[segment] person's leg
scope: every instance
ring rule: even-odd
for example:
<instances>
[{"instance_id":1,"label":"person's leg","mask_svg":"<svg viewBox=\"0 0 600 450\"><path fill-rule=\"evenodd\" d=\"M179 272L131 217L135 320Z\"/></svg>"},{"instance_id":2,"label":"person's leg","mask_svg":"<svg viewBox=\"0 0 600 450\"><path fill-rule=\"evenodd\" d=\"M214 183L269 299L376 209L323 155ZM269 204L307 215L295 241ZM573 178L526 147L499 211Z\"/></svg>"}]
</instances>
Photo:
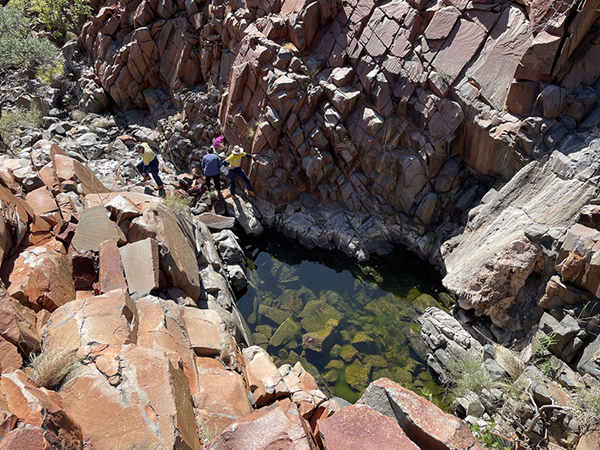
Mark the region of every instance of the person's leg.
<instances>
[{"instance_id":1,"label":"person's leg","mask_svg":"<svg viewBox=\"0 0 600 450\"><path fill-rule=\"evenodd\" d=\"M246 185L248 191L253 191L253 189L249 179L243 170L240 170L241 173L239 174L244 181Z\"/></svg>"},{"instance_id":2,"label":"person's leg","mask_svg":"<svg viewBox=\"0 0 600 450\"><path fill-rule=\"evenodd\" d=\"M216 189L219 193L221 191L221 187L220 176L219 174L212 177L214 181Z\"/></svg>"},{"instance_id":3,"label":"person's leg","mask_svg":"<svg viewBox=\"0 0 600 450\"><path fill-rule=\"evenodd\" d=\"M142 176L144 176L143 169L144 166L143 161L140 161L136 166L137 169Z\"/></svg>"},{"instance_id":4,"label":"person's leg","mask_svg":"<svg viewBox=\"0 0 600 450\"><path fill-rule=\"evenodd\" d=\"M207 190L210 190L211 186L211 179L214 177L210 176L205 176L205 185Z\"/></svg>"},{"instance_id":5,"label":"person's leg","mask_svg":"<svg viewBox=\"0 0 600 450\"><path fill-rule=\"evenodd\" d=\"M235 196L236 190L235 185L236 179L239 174L237 172L237 168L235 169L230 169L229 171L230 185L230 192L232 196Z\"/></svg>"},{"instance_id":6,"label":"person's leg","mask_svg":"<svg viewBox=\"0 0 600 450\"><path fill-rule=\"evenodd\" d=\"M160 177L159 178L158 163L158 159L155 157L150 163L148 167L156 183L158 188L162 188L163 187L163 183Z\"/></svg>"}]
</instances>

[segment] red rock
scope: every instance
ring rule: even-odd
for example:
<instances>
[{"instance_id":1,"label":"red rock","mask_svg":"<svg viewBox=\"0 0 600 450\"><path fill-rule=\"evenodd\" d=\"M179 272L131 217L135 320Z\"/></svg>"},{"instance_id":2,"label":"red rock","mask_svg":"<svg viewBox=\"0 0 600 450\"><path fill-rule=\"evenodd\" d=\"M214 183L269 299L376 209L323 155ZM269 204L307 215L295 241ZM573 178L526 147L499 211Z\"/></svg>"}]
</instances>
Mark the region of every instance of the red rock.
<instances>
[{"instance_id":1,"label":"red rock","mask_svg":"<svg viewBox=\"0 0 600 450\"><path fill-rule=\"evenodd\" d=\"M71 196L65 193L59 193L56 198L57 203L59 207L61 214L64 220L71 221L74 216L77 216L77 209L75 205Z\"/></svg>"},{"instance_id":2,"label":"red rock","mask_svg":"<svg viewBox=\"0 0 600 450\"><path fill-rule=\"evenodd\" d=\"M90 250L95 252L99 252L99 244L107 240L119 240L119 235L116 224L110 220L107 210L102 205L83 210L75 234L72 241L72 245L75 250L83 251Z\"/></svg>"},{"instance_id":3,"label":"red rock","mask_svg":"<svg viewBox=\"0 0 600 450\"><path fill-rule=\"evenodd\" d=\"M67 450L77 450L81 449L83 438L81 427L64 411L60 396L56 392L41 388L31 381L22 371L18 370L9 374L4 374L0 380L0 392L6 401L7 410L23 421L21 425L6 436L0 445L6 442L10 443L5 449L35 449L39 447L19 446L24 442L31 446L40 441L44 446L39 448L49 448L50 443L59 448ZM35 440L30 440L30 436L35 436ZM27 436L27 440L21 441Z\"/></svg>"},{"instance_id":4,"label":"red rock","mask_svg":"<svg viewBox=\"0 0 600 450\"><path fill-rule=\"evenodd\" d=\"M6 340L0 335L0 368L2 373L12 372L18 369L22 366L23 362L22 358L19 353L16 346Z\"/></svg>"},{"instance_id":5,"label":"red rock","mask_svg":"<svg viewBox=\"0 0 600 450\"><path fill-rule=\"evenodd\" d=\"M159 261L158 244L156 240L148 238L124 246L119 249L120 257L123 267L129 292L132 294L135 292L141 296L148 294L159 287Z\"/></svg>"},{"instance_id":6,"label":"red rock","mask_svg":"<svg viewBox=\"0 0 600 450\"><path fill-rule=\"evenodd\" d=\"M111 213L111 220L120 223L124 220L130 220L135 218L141 215L142 213L133 203L121 195L117 195L104 205Z\"/></svg>"},{"instance_id":7,"label":"red rock","mask_svg":"<svg viewBox=\"0 0 600 450\"><path fill-rule=\"evenodd\" d=\"M72 240L74 236L76 229L76 224L71 222L61 221L54 227L53 233L54 232L56 239L68 245Z\"/></svg>"},{"instance_id":8,"label":"red rock","mask_svg":"<svg viewBox=\"0 0 600 450\"><path fill-rule=\"evenodd\" d=\"M30 248L22 252L16 260L13 270L9 277L8 293L20 301L23 305L27 305L36 311L43 309L51 311L69 302L75 298L75 291L71 273L70 262L68 256L56 250L52 242L42 246Z\"/></svg>"},{"instance_id":9,"label":"red rock","mask_svg":"<svg viewBox=\"0 0 600 450\"><path fill-rule=\"evenodd\" d=\"M292 367L286 364L278 369L283 377L285 383L289 388L292 400L298 407L300 412L305 419L310 420L317 409L322 403L326 401L326 397L319 389L313 377L305 370L299 361Z\"/></svg>"},{"instance_id":10,"label":"red rock","mask_svg":"<svg viewBox=\"0 0 600 450\"><path fill-rule=\"evenodd\" d=\"M0 165L0 183L10 190L14 194L21 194L21 189L22 191L21 185L17 182L9 169Z\"/></svg>"},{"instance_id":11,"label":"red rock","mask_svg":"<svg viewBox=\"0 0 600 450\"><path fill-rule=\"evenodd\" d=\"M527 117L531 115L533 110L533 106L540 92L540 86L538 82L526 81L513 81L510 88L506 102L506 106L511 113Z\"/></svg>"},{"instance_id":12,"label":"red rock","mask_svg":"<svg viewBox=\"0 0 600 450\"><path fill-rule=\"evenodd\" d=\"M396 420L406 434L418 447L423 448L441 450L456 450L469 448L475 450L481 450L480 446L465 423L456 417L445 413L440 409L427 400L409 390L402 387L386 378L382 378L370 384L357 404L366 405Z\"/></svg>"},{"instance_id":13,"label":"red rock","mask_svg":"<svg viewBox=\"0 0 600 450\"><path fill-rule=\"evenodd\" d=\"M197 356L215 356L220 354L222 348L229 343L228 334L225 330L226 326L223 320L216 310L203 310L196 308L183 308L181 311L181 317L186 330L192 348Z\"/></svg>"},{"instance_id":14,"label":"red rock","mask_svg":"<svg viewBox=\"0 0 600 450\"><path fill-rule=\"evenodd\" d=\"M41 339L36 326L36 315L32 310L18 302L16 299L12 298L4 288L0 286L0 336L12 344L21 348L23 352L29 353L40 348L41 344Z\"/></svg>"},{"instance_id":15,"label":"red rock","mask_svg":"<svg viewBox=\"0 0 600 450\"><path fill-rule=\"evenodd\" d=\"M193 395L194 408L196 413L200 418L206 442L211 439L206 439L209 432L217 436L228 426L234 422L252 413L252 408L248 398L248 394L243 377L234 371L228 370L217 360L210 358L198 358L196 363L198 372L198 379L199 391Z\"/></svg>"},{"instance_id":16,"label":"red rock","mask_svg":"<svg viewBox=\"0 0 600 450\"><path fill-rule=\"evenodd\" d=\"M90 251L73 251L71 254L71 261L73 269L72 273L74 284L76 290L91 290L94 284L97 280L97 257Z\"/></svg>"},{"instance_id":17,"label":"red rock","mask_svg":"<svg viewBox=\"0 0 600 450\"><path fill-rule=\"evenodd\" d=\"M39 171L39 175L43 182L51 191L55 195L60 192L60 184L54 175L54 171L52 165L48 164Z\"/></svg>"},{"instance_id":18,"label":"red rock","mask_svg":"<svg viewBox=\"0 0 600 450\"><path fill-rule=\"evenodd\" d=\"M26 449L29 450L47 450L49 444L45 439L41 428L30 425L24 425L8 433L4 439L0 443L0 450Z\"/></svg>"},{"instance_id":19,"label":"red rock","mask_svg":"<svg viewBox=\"0 0 600 450\"><path fill-rule=\"evenodd\" d=\"M165 301L159 298L151 296L147 296L136 301L139 318L139 323L137 341L138 346L163 351L176 367L184 366L184 372L188 378L189 385L192 393L198 392L198 387L195 360L195 355L188 338L181 314L184 308L170 301Z\"/></svg>"},{"instance_id":20,"label":"red rock","mask_svg":"<svg viewBox=\"0 0 600 450\"><path fill-rule=\"evenodd\" d=\"M54 311L47 328L46 344L51 348L80 349L78 353L84 355L89 353L91 347L100 344L108 344L118 346L137 342L138 315L136 304L124 290L115 290L103 295L73 301Z\"/></svg>"},{"instance_id":21,"label":"red rock","mask_svg":"<svg viewBox=\"0 0 600 450\"><path fill-rule=\"evenodd\" d=\"M529 80L534 82L541 81L550 81L552 68L556 54L562 41L562 36L558 36L551 34L546 31L542 31L536 35L532 43L523 56L515 72L515 78L519 80Z\"/></svg>"},{"instance_id":22,"label":"red rock","mask_svg":"<svg viewBox=\"0 0 600 450\"><path fill-rule=\"evenodd\" d=\"M59 211L58 205L56 203L49 189L45 186L37 189L27 194L26 198L27 202L33 209L36 215L42 215L50 213Z\"/></svg>"},{"instance_id":23,"label":"red rock","mask_svg":"<svg viewBox=\"0 0 600 450\"><path fill-rule=\"evenodd\" d=\"M185 376L181 370L175 368L162 351L131 345L121 347L118 357L120 383L115 387L106 382L106 376L93 364L80 368L61 390L61 396L65 410L80 424L84 434L89 436L94 444L96 450L113 450L126 442L128 446L144 448L188 448L192 450L200 450L200 444L194 416L190 390Z\"/></svg>"},{"instance_id":24,"label":"red rock","mask_svg":"<svg viewBox=\"0 0 600 450\"><path fill-rule=\"evenodd\" d=\"M101 243L99 247L99 285L102 293L106 293L115 289L127 289L127 284L122 264L120 251L115 240L109 240Z\"/></svg>"},{"instance_id":25,"label":"red rock","mask_svg":"<svg viewBox=\"0 0 600 450\"><path fill-rule=\"evenodd\" d=\"M156 203L151 203L146 206L143 216L133 220L128 235L129 241L133 242L139 239L133 239L138 233L144 240L148 233L155 235L157 240L164 244L170 252L160 261L164 268L164 272L172 285L181 288L192 300L196 301L201 293L200 281L193 240L193 236L185 235L173 212L164 206ZM127 269L124 259L125 270Z\"/></svg>"},{"instance_id":26,"label":"red rock","mask_svg":"<svg viewBox=\"0 0 600 450\"><path fill-rule=\"evenodd\" d=\"M428 39L434 40L439 39L444 39L448 37L461 13L459 10L452 6L448 6L435 12L432 19L424 32L424 36Z\"/></svg>"},{"instance_id":27,"label":"red rock","mask_svg":"<svg viewBox=\"0 0 600 450\"><path fill-rule=\"evenodd\" d=\"M486 36L486 30L475 23L464 19L460 19L435 57L432 63L438 73L444 77L448 77L449 81L453 82L463 69L476 53Z\"/></svg>"},{"instance_id":28,"label":"red rock","mask_svg":"<svg viewBox=\"0 0 600 450\"><path fill-rule=\"evenodd\" d=\"M133 192L117 192L119 193L97 194L88 194L85 198L85 205L86 209L101 205L106 207L114 198L121 196L134 205L142 212L149 203L161 203L160 199L154 196Z\"/></svg>"},{"instance_id":29,"label":"red rock","mask_svg":"<svg viewBox=\"0 0 600 450\"><path fill-rule=\"evenodd\" d=\"M257 407L263 406L276 399L289 395L289 389L271 358L264 349L256 346L252 346L243 350L244 363L250 389L254 397L254 401Z\"/></svg>"},{"instance_id":30,"label":"red rock","mask_svg":"<svg viewBox=\"0 0 600 450\"><path fill-rule=\"evenodd\" d=\"M227 428L209 444L204 446L204 450L257 450L283 448L290 450L312 450L316 448L311 439L307 434L301 418L295 405L288 398L261 409L244 418L239 420Z\"/></svg>"},{"instance_id":31,"label":"red rock","mask_svg":"<svg viewBox=\"0 0 600 450\"><path fill-rule=\"evenodd\" d=\"M81 186L84 195L104 193L108 193L111 191L103 185L96 177L91 170L77 161L67 156L57 154L53 156L53 163L57 179L61 183L69 181Z\"/></svg>"},{"instance_id":32,"label":"red rock","mask_svg":"<svg viewBox=\"0 0 600 450\"><path fill-rule=\"evenodd\" d=\"M319 431L325 450L343 450L347 449L362 450L388 449L395 448L405 450L419 450L420 448L409 439L400 427L395 419L385 416L366 405L352 405L341 409L330 417L318 421Z\"/></svg>"},{"instance_id":33,"label":"red rock","mask_svg":"<svg viewBox=\"0 0 600 450\"><path fill-rule=\"evenodd\" d=\"M495 109L502 110L505 104L509 88L518 65L532 41L532 36L529 24L523 12L514 6L505 10L492 31L490 37L486 42L479 56L472 64L466 72L466 76L473 79L480 87L481 94ZM506 47L510 47L511 51L506 53Z\"/></svg>"}]
</instances>

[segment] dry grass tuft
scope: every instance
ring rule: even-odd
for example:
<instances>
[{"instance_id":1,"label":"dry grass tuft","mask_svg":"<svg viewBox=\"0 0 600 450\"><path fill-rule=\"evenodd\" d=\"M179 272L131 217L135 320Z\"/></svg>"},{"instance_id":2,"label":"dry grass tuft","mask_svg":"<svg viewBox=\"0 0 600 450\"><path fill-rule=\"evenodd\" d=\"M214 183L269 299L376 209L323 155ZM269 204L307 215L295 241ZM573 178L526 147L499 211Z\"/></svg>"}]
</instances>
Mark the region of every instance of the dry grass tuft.
<instances>
[{"instance_id":1,"label":"dry grass tuft","mask_svg":"<svg viewBox=\"0 0 600 450\"><path fill-rule=\"evenodd\" d=\"M39 385L49 389L54 389L58 387L69 373L78 367L81 363L81 359L76 356L76 351L68 349L43 349L41 353L37 355L30 355L31 369L31 373L30 378Z\"/></svg>"},{"instance_id":2,"label":"dry grass tuft","mask_svg":"<svg viewBox=\"0 0 600 450\"><path fill-rule=\"evenodd\" d=\"M496 357L496 362L508 373L510 377L514 380L518 379L519 377L524 371L526 367L525 363L512 351L506 348L499 345L495 345Z\"/></svg>"}]
</instances>

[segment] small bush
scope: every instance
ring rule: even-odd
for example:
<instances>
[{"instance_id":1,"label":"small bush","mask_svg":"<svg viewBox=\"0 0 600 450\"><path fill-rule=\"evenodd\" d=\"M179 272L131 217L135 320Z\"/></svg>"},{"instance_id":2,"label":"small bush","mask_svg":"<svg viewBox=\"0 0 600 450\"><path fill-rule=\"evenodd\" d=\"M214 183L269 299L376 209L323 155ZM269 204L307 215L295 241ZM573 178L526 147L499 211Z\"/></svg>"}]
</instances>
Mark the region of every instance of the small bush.
<instances>
[{"instance_id":1,"label":"small bush","mask_svg":"<svg viewBox=\"0 0 600 450\"><path fill-rule=\"evenodd\" d=\"M178 193L176 193L169 197L164 198L162 202L166 207L170 209L174 212L181 212L186 211L189 206L189 201Z\"/></svg>"},{"instance_id":2,"label":"small bush","mask_svg":"<svg viewBox=\"0 0 600 450\"><path fill-rule=\"evenodd\" d=\"M503 446L501 442L497 438L492 431L496 425L496 421L492 418L485 427L478 425L469 425L469 428L472 432L474 436L484 449L489 450L508 450L508 448Z\"/></svg>"},{"instance_id":3,"label":"small bush","mask_svg":"<svg viewBox=\"0 0 600 450\"><path fill-rule=\"evenodd\" d=\"M38 355L30 355L31 369L31 373L30 378L39 385L49 389L55 389L60 385L67 375L79 366L82 361L76 355L76 351L65 349L59 349L51 350L45 349Z\"/></svg>"},{"instance_id":4,"label":"small bush","mask_svg":"<svg viewBox=\"0 0 600 450\"><path fill-rule=\"evenodd\" d=\"M25 15L24 2L15 2L14 0L4 7L0 6L0 69L15 68L26 68L31 66L51 64L55 62L59 54L59 50L51 43L46 39L42 37L35 37L32 32L33 26L33 21Z\"/></svg>"},{"instance_id":5,"label":"small bush","mask_svg":"<svg viewBox=\"0 0 600 450\"><path fill-rule=\"evenodd\" d=\"M525 364L515 353L508 349L499 345L495 346L496 354L496 360L499 365L506 371L513 380L517 380L524 371L526 366Z\"/></svg>"},{"instance_id":6,"label":"small bush","mask_svg":"<svg viewBox=\"0 0 600 450\"><path fill-rule=\"evenodd\" d=\"M58 60L51 64L45 65L40 67L37 72L37 76L38 80L44 84L49 85L57 79L62 77L65 73L65 69L62 60Z\"/></svg>"},{"instance_id":7,"label":"small bush","mask_svg":"<svg viewBox=\"0 0 600 450\"><path fill-rule=\"evenodd\" d=\"M452 395L457 398L462 397L470 392L480 395L484 388L489 389L494 382L493 376L478 358L471 357L467 357L462 360L454 360L449 362L448 366L449 372L452 377L453 385L450 390Z\"/></svg>"},{"instance_id":8,"label":"small bush","mask_svg":"<svg viewBox=\"0 0 600 450\"><path fill-rule=\"evenodd\" d=\"M24 108L19 107L13 110L3 111L2 115L0 118L0 135L6 143L10 142L11 135L17 130L25 128L31 128L40 127L42 123L42 115L40 111L37 107L33 106L29 110Z\"/></svg>"},{"instance_id":9,"label":"small bush","mask_svg":"<svg viewBox=\"0 0 600 450\"><path fill-rule=\"evenodd\" d=\"M68 31L75 31L78 27L77 25L80 17L88 17L93 11L89 0L32 0L31 3L34 11L42 22L52 31L53 37L58 38Z\"/></svg>"},{"instance_id":10,"label":"small bush","mask_svg":"<svg viewBox=\"0 0 600 450\"><path fill-rule=\"evenodd\" d=\"M536 356L539 357L545 356L549 349L551 347L557 344L558 340L555 333L551 333L547 335L543 334L535 344L534 343L533 349Z\"/></svg>"}]
</instances>

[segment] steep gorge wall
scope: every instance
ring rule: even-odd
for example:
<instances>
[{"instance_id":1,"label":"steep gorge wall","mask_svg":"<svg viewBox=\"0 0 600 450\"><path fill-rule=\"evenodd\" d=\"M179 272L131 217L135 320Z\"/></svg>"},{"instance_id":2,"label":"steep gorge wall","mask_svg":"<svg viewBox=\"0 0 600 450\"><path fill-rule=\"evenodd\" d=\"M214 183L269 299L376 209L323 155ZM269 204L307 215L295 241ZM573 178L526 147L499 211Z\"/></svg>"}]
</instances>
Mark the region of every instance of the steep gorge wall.
<instances>
[{"instance_id":1,"label":"steep gorge wall","mask_svg":"<svg viewBox=\"0 0 600 450\"><path fill-rule=\"evenodd\" d=\"M203 149L217 133L215 102L221 94L220 126L231 144L242 144L247 151L265 157L248 169L258 195L278 209L258 208L266 218L306 244L339 248L362 259L371 251L388 249L380 243L400 240L441 267L440 243L457 233L466 213L497 179L507 181L528 162L543 155L589 115L598 97L594 90L583 86L593 84L600 73L595 53L600 51L595 38L598 2L587 2L581 10L562 2L539 2L525 7L514 2L442 2L306 1L174 2L170 1L107 1L96 17L84 27L81 42L92 57L94 73L86 77L96 90L101 89L121 108L149 108L156 122L182 110L186 115L176 131L184 138L165 143L162 150L182 168L201 157Z\"/></svg>"},{"instance_id":2,"label":"steep gorge wall","mask_svg":"<svg viewBox=\"0 0 600 450\"><path fill-rule=\"evenodd\" d=\"M164 137L160 145L164 154L182 170L200 159L214 136L223 131L230 144L241 144L247 152L261 156L246 168L259 198L253 205L262 220L309 246L336 248L360 259L390 249L389 242L402 242L447 273L446 285L459 294L462 306L490 315L498 326L506 326L508 314L531 274L538 278L529 299L539 299L550 276L555 273L556 253L568 228L576 222L578 209L597 196L594 146L588 145L600 122L600 58L598 0L583 4L553 1L522 4L511 2L364 0L346 2L294 0L221 2L110 0L84 28L80 42L93 60L93 72L82 69L85 101L93 106L106 95L122 108L148 108ZM520 205L512 234L482 226L503 216L513 199ZM542 192L542 208L532 211L524 188L532 178L539 181L530 192ZM540 160L495 199L493 194L525 166ZM555 206L563 204L565 196L574 200L566 215L557 213ZM568 190L551 187L571 179ZM522 268L505 263L520 256ZM66 47L67 54L76 54L75 42ZM548 233L531 232L532 227L545 227ZM551 250L538 249L545 238Z\"/></svg>"}]
</instances>

